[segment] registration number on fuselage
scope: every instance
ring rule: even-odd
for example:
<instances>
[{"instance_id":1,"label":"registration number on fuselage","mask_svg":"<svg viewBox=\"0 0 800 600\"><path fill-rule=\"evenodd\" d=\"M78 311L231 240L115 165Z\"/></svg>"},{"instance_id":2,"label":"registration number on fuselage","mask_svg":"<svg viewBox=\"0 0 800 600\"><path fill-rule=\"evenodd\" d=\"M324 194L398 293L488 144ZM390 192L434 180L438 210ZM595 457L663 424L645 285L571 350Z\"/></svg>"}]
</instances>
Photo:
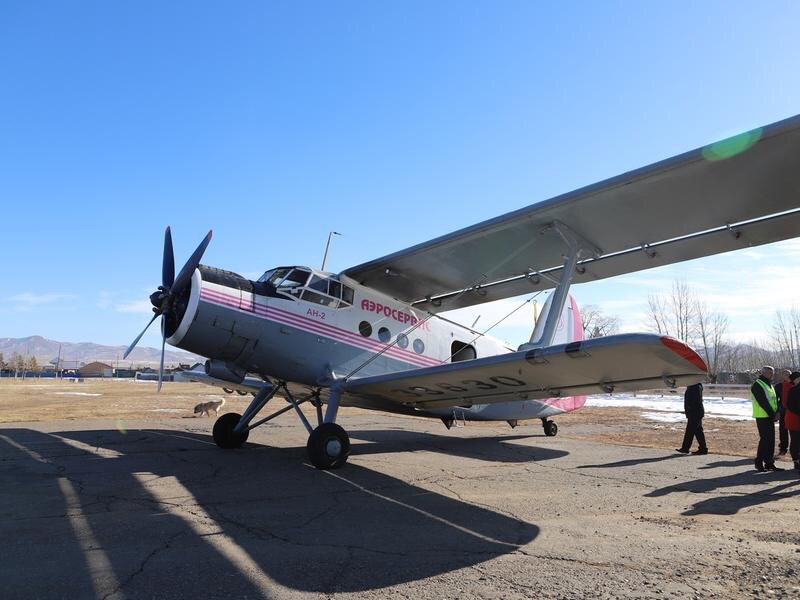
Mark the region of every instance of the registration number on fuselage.
<instances>
[{"instance_id":1,"label":"registration number on fuselage","mask_svg":"<svg viewBox=\"0 0 800 600\"><path fill-rule=\"evenodd\" d=\"M457 383L436 383L429 386L411 386L404 388L400 388L392 389L391 392L398 393L410 398L419 398L431 396L450 395L453 393L460 393L500 389L507 387L522 387L527 385L525 381L512 377L499 375L490 377L485 380L470 379L458 381Z\"/></svg>"}]
</instances>

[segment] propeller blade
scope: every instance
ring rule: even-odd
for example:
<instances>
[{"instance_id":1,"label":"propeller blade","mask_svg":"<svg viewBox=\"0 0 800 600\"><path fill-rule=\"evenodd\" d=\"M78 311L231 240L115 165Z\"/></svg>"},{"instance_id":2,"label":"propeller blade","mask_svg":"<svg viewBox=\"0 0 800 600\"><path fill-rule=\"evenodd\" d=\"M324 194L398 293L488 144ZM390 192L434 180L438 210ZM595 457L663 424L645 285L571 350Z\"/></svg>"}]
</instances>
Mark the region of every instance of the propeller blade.
<instances>
[{"instance_id":1,"label":"propeller blade","mask_svg":"<svg viewBox=\"0 0 800 600\"><path fill-rule=\"evenodd\" d=\"M171 288L174 282L175 276L174 256L171 232L171 230L168 225L165 231L163 256L162 263L162 285L166 288Z\"/></svg>"},{"instance_id":2,"label":"propeller blade","mask_svg":"<svg viewBox=\"0 0 800 600\"><path fill-rule=\"evenodd\" d=\"M165 317L162 321L162 344L160 361L159 376L157 389L157 393L161 391L162 384L163 380L165 349L166 336L165 335Z\"/></svg>"},{"instance_id":3,"label":"propeller blade","mask_svg":"<svg viewBox=\"0 0 800 600\"><path fill-rule=\"evenodd\" d=\"M188 284L193 273L199 264L202 257L212 237L211 229L180 271L171 288L172 295L178 296Z\"/></svg>"},{"instance_id":4,"label":"propeller blade","mask_svg":"<svg viewBox=\"0 0 800 600\"><path fill-rule=\"evenodd\" d=\"M125 352L122 359L126 359L129 354L133 350L149 327L155 320L160 315L156 313L153 317L141 332L130 345Z\"/></svg>"}]
</instances>

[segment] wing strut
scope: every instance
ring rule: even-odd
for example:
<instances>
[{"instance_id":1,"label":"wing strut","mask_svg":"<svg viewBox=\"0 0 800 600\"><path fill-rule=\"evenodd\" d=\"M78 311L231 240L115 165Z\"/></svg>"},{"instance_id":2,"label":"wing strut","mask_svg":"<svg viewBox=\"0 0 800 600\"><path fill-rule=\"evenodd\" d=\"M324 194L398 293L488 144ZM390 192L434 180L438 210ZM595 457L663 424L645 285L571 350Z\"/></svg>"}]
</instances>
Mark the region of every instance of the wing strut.
<instances>
[{"instance_id":1,"label":"wing strut","mask_svg":"<svg viewBox=\"0 0 800 600\"><path fill-rule=\"evenodd\" d=\"M552 230L558 233L568 248L568 253L564 253L565 262L559 283L553 293L553 298L550 309L547 315L543 332L540 338L521 345L517 350L526 350L551 345L563 310L577 265L580 260L588 258L596 258L602 255L602 250L592 243L561 222L556 220L543 228L539 233L543 234ZM535 277L539 274L531 274Z\"/></svg>"}]
</instances>

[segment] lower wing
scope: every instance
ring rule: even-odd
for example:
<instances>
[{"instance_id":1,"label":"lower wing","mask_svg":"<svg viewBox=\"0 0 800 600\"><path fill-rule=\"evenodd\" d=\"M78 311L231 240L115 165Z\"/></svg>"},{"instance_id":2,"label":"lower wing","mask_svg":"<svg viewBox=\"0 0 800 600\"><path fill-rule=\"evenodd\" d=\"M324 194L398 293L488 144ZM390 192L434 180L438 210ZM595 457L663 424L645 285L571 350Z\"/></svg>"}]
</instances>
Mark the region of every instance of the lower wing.
<instances>
[{"instance_id":1,"label":"lower wing","mask_svg":"<svg viewBox=\"0 0 800 600\"><path fill-rule=\"evenodd\" d=\"M458 406L603 393L641 390L656 387L686 385L703 381L707 374L707 368L701 357L687 345L672 338L650 334L622 334L414 370L350 380L343 387L343 392L367 399L387 401L418 408Z\"/></svg>"}]
</instances>

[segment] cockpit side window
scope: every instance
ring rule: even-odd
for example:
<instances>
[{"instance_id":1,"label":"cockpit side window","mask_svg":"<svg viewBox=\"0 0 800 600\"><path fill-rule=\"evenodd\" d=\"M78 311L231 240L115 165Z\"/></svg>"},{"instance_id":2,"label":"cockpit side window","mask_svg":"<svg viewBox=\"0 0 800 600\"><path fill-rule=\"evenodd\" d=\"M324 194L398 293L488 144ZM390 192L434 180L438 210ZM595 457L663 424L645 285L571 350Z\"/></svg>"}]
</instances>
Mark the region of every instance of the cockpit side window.
<instances>
[{"instance_id":1,"label":"cockpit side window","mask_svg":"<svg viewBox=\"0 0 800 600\"><path fill-rule=\"evenodd\" d=\"M313 275L307 287L309 289L326 294L328 293L328 280L320 277L316 275Z\"/></svg>"}]
</instances>

